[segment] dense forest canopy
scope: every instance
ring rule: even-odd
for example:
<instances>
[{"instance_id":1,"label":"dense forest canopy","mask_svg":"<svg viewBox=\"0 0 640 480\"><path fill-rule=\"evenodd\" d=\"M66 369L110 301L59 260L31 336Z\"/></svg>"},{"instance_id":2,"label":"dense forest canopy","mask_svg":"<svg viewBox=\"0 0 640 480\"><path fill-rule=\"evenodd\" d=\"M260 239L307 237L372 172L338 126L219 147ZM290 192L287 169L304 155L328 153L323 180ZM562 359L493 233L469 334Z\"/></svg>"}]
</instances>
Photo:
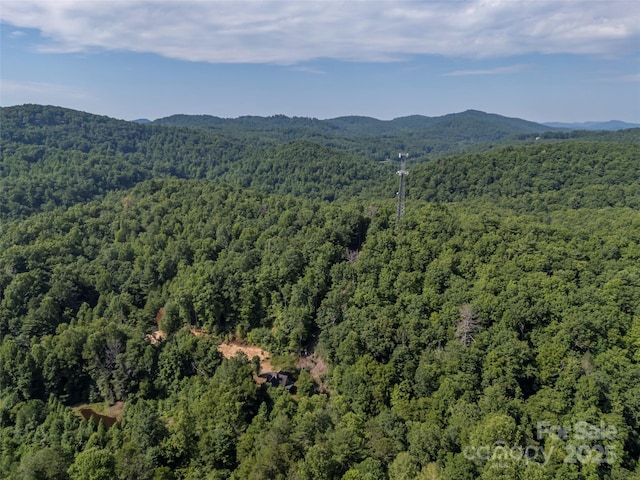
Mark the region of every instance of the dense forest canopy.
<instances>
[{"instance_id":1,"label":"dense forest canopy","mask_svg":"<svg viewBox=\"0 0 640 480\"><path fill-rule=\"evenodd\" d=\"M403 128L385 129L385 135L362 137L360 133L324 138L316 128L313 135L289 132L288 125L302 122L323 123L310 119L269 118L253 117L261 129L252 130L244 125L242 118L224 124L230 127L220 131L196 128L143 125L56 107L29 106L0 108L2 162L0 166L0 219L22 218L30 214L103 197L109 191L131 188L141 181L161 177L221 180L233 185L253 188L267 193L290 194L309 199L350 201L356 198L377 199L394 197L394 174L397 162L371 160L397 158L397 151L419 150L411 159L411 167L428 163L417 176L429 175L430 185L423 185L415 192L419 197L436 200L459 200L461 185L478 180L479 175L490 175L497 160L500 171L509 166L508 161L523 161L523 173L549 176L557 170L589 188L593 176L588 169L568 173L556 165L538 172L547 144L550 150L546 162L566 162L576 157L576 147L567 144L577 140L594 145L579 147L592 163L603 165L598 152L603 142L614 144L606 147L619 155L619 161L607 162L607 174L618 183L637 180L637 169L633 161L640 138L640 129L616 132L547 132L537 140L526 132L506 154L499 144L490 149L483 139L497 128L514 132L513 124L530 127L531 123L472 111L433 119L426 117L407 117L383 123L400 124L413 140L392 135ZM432 159L419 152L439 143L466 142L485 152L453 161ZM428 120L438 126L440 140L430 143L417 127ZM434 194L433 181L442 176L457 184L454 191ZM477 171L460 183L458 168L474 161ZM492 184L484 194L503 189L506 178L485 180ZM524 179L520 178L507 188L510 196L518 195ZM331 122L362 124L362 117L344 117ZM543 189L557 189L550 180L539 186ZM605 193L614 199L628 193ZM388 140L392 145L380 146Z\"/></svg>"},{"instance_id":2,"label":"dense forest canopy","mask_svg":"<svg viewBox=\"0 0 640 480\"><path fill-rule=\"evenodd\" d=\"M570 143L538 144L526 147L506 147L489 152L445 158L422 164L412 170L411 185L416 197L435 202L450 202L487 200L526 210L573 209L582 207L599 208L614 206L640 208L640 150L637 143L585 142L574 141Z\"/></svg>"},{"instance_id":3,"label":"dense forest canopy","mask_svg":"<svg viewBox=\"0 0 640 480\"><path fill-rule=\"evenodd\" d=\"M292 194L309 198L328 200L349 199L360 196L384 195L386 188L393 195L392 187L388 180L394 169L356 154L301 139L282 142L266 139L261 146L246 138L196 129L150 126L111 119L60 108L31 106L2 108L0 198L0 218L15 218L100 197L112 190L129 188L144 180L160 177L171 177L198 179L219 179L235 185L255 188L270 193Z\"/></svg>"},{"instance_id":4,"label":"dense forest canopy","mask_svg":"<svg viewBox=\"0 0 640 480\"><path fill-rule=\"evenodd\" d=\"M0 181L0 477L22 479L474 479L635 479L640 475L640 144L637 131L533 139L484 151L423 160L410 166L406 213L396 225L395 164L367 158L348 146L268 134L177 126L140 125L51 107L25 106L2 110L2 157ZM226 341L255 345L271 355L273 369L286 371L296 384L292 391L260 380L261 360L241 354L227 358L219 347ZM349 141L365 150L372 145L354 135ZM341 119L358 125L362 119Z\"/></svg>"}]
</instances>

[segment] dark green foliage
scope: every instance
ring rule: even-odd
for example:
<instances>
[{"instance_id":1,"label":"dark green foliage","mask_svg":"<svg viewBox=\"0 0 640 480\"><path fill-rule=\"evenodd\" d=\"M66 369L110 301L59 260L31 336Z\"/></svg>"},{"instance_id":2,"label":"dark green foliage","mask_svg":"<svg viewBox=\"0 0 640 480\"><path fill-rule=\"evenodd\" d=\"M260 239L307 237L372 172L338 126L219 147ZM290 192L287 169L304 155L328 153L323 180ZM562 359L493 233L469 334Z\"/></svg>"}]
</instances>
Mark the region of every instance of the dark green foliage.
<instances>
[{"instance_id":1,"label":"dark green foliage","mask_svg":"<svg viewBox=\"0 0 640 480\"><path fill-rule=\"evenodd\" d=\"M579 139L585 141L624 142L638 142L640 133L638 128L616 131L571 131L550 126L473 110L436 117L416 115L383 121L368 117L350 116L324 120L300 117L291 118L281 115L266 117L247 116L234 119L226 119L205 115L176 115L155 120L154 125L178 127L204 128L217 133L222 133L246 138L254 145L266 145L304 139L319 144L353 152L378 160L395 156L398 151L410 152L412 158L432 158L472 150L486 150L501 144L528 144L540 141L553 141Z\"/></svg>"},{"instance_id":2,"label":"dark green foliage","mask_svg":"<svg viewBox=\"0 0 640 480\"><path fill-rule=\"evenodd\" d=\"M414 164L454 152L491 149L494 145L509 144L553 143L577 138L586 141L637 142L639 129L616 132L553 132L542 134L544 127L533 123L472 111L435 118L407 117L388 122L357 117L346 117L323 121L280 116L267 118L251 117L229 120L212 117L177 117L158 121L152 125L127 122L56 107L26 105L0 108L1 133L0 138L0 218L22 218L34 212L49 211L59 206L68 206L103 196L110 191L127 189L146 179L169 176L197 179L217 179L240 186L250 187L270 193L287 194L323 200L389 197L393 195L393 163L378 162L396 156L398 151L408 151ZM613 177L625 165L611 165ZM204 125L211 128L186 128Z\"/></svg>"},{"instance_id":3,"label":"dark green foliage","mask_svg":"<svg viewBox=\"0 0 640 480\"><path fill-rule=\"evenodd\" d=\"M61 451L48 447L27 453L23 456L18 470L19 478L26 480L63 480L67 479L67 469L69 465Z\"/></svg>"},{"instance_id":4,"label":"dark green foliage","mask_svg":"<svg viewBox=\"0 0 640 480\"><path fill-rule=\"evenodd\" d=\"M367 117L349 116L325 120L297 117L290 118L282 115L267 117L246 116L235 119L226 119L205 115L175 115L153 121L155 125L204 128L217 132L244 136L254 143L275 142L287 142L298 139L306 139L319 144L359 153L378 160L395 156L398 150L409 151L413 157L427 157L465 150L477 145L487 146L494 142L508 141L516 136L524 138L534 137L544 132L558 131L554 128L522 120L471 110L438 117L428 117L417 115L385 121Z\"/></svg>"},{"instance_id":5,"label":"dark green foliage","mask_svg":"<svg viewBox=\"0 0 640 480\"><path fill-rule=\"evenodd\" d=\"M2 148L20 149L23 174L1 178L51 179L52 204L8 204L0 231L0 478L120 479L416 479L632 479L639 472L640 437L640 223L636 143L554 141L432 161L412 168L407 212L396 227L394 201L381 193L386 173L356 155L297 139L282 146L270 136L260 148L249 134L237 144L213 131L137 125L36 106L2 110L11 119ZM189 153L205 148L218 148L231 172L237 152L262 152L239 160L234 180L255 190L198 179L152 178L122 192L97 191L72 199L61 177L65 163L47 164L51 149L69 153L69 169L102 154L105 177L152 164L152 176L216 177L214 163L198 166ZM223 360L217 345L228 339L254 342L270 353L273 367L288 370L296 381L296 394L254 379L259 366L243 354ZM539 422L574 427L577 421L615 429L609 438L554 438L538 432ZM516 459L469 457L468 447L543 447L550 457L530 462ZM70 406L91 401L124 408L119 423L82 419ZM564 462L572 449L580 452L607 446L615 454L610 463ZM343 117L343 129L376 128L373 121ZM168 156L135 156L158 139ZM422 123L420 117L397 120L406 129ZM466 117L470 131L483 116L470 111ZM261 124L261 119L245 118L247 132ZM290 127L292 119L276 118L277 129ZM326 202L341 196L360 196L355 201ZM255 189L317 199L269 195ZM17 153L2 157L12 166Z\"/></svg>"},{"instance_id":6,"label":"dark green foliage","mask_svg":"<svg viewBox=\"0 0 640 480\"><path fill-rule=\"evenodd\" d=\"M450 202L487 200L520 210L535 211L587 208L600 208L612 206L638 208L640 204L640 172L638 165L640 146L636 143L557 143L526 147L509 147L491 152L442 159L418 166L411 173L411 197L439 202Z\"/></svg>"},{"instance_id":7,"label":"dark green foliage","mask_svg":"<svg viewBox=\"0 0 640 480\"><path fill-rule=\"evenodd\" d=\"M296 136L281 141L255 142L236 131L220 133L195 129L173 128L136 124L61 108L27 105L1 108L0 218L20 218L39 211L49 211L58 206L68 206L103 196L109 191L127 189L146 179L169 176L198 179L218 179L242 186L249 186L270 193L286 193L309 198L333 200L339 198L348 199L360 195L380 194L393 170L355 154L341 151L308 141L298 141Z\"/></svg>"}]
</instances>

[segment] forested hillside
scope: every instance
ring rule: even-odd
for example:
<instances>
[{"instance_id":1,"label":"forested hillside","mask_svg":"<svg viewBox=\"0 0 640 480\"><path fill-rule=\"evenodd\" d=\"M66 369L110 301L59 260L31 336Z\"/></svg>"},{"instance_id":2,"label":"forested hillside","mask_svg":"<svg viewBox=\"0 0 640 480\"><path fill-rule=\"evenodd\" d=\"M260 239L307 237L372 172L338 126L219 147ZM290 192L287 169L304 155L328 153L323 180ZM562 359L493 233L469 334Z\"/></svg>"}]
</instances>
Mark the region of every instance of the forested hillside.
<instances>
[{"instance_id":1,"label":"forested hillside","mask_svg":"<svg viewBox=\"0 0 640 480\"><path fill-rule=\"evenodd\" d=\"M307 141L293 139L284 143L268 140L259 145L249 139L195 129L161 127L137 124L55 107L29 106L2 108L1 113L0 218L18 218L40 211L46 211L99 197L112 190L129 188L143 180L168 176L197 179L217 179L241 186L249 186L270 193L296 194L308 198L329 200L354 198L360 195L384 195L382 189L389 186L387 196L394 195L388 181L394 173L393 166L384 166L370 159Z\"/></svg>"},{"instance_id":2,"label":"forested hillside","mask_svg":"<svg viewBox=\"0 0 640 480\"><path fill-rule=\"evenodd\" d=\"M634 132L619 133L621 141L547 140L427 161L410 167L406 213L396 225L394 163L381 163L303 138L266 144L205 129L142 125L45 107L3 108L0 239L0 479L343 479L347 480L458 479L552 480L637 479L640 475L640 227L639 146ZM295 385L266 382L259 358L239 354L226 359L221 343L257 346Z\"/></svg>"},{"instance_id":3,"label":"forested hillside","mask_svg":"<svg viewBox=\"0 0 640 480\"><path fill-rule=\"evenodd\" d=\"M417 166L413 169L411 178L412 192L415 197L438 202L476 201L481 200L496 202L513 208L536 211L586 207L591 208L600 208L612 206L640 208L640 143L580 142L545 144L525 147L507 147L490 152L445 158Z\"/></svg>"},{"instance_id":4,"label":"forested hillside","mask_svg":"<svg viewBox=\"0 0 640 480\"><path fill-rule=\"evenodd\" d=\"M504 159L518 157L526 173L539 170L541 153L551 143L549 156L555 155L551 171L565 171L557 165L575 157L574 145L564 145L577 139L595 145L577 147L594 162L600 162L601 142L620 143L605 147L620 154L623 163L608 162L609 179L637 180L637 169L631 160L640 142L640 129L617 132L572 132L546 133L538 142L526 134L515 143L531 144L491 153L492 149L477 156L469 155L458 160L430 160L419 152L431 148L427 134L412 129L408 143L398 137L360 136L327 137L287 128L288 124L328 125L318 120L251 117L224 124L234 126L221 131L194 128L142 125L56 107L26 106L0 108L0 152L0 219L22 218L30 214L100 198L110 191L130 188L144 180L161 177L216 179L238 186L249 187L268 193L291 194L310 199L331 200L351 200L357 198L392 198L394 193L393 176L398 164L380 162L373 159L391 157L419 142L418 157L411 157L411 164L430 163L419 171L414 194L422 198L451 201L461 199L465 182L477 180L479 172L461 180L459 169L473 161L478 169L493 169L497 158L508 168ZM475 134L472 144L481 149L480 138L490 139L496 128L525 128L527 122L470 111L461 114L430 119L426 117L407 117L393 121L395 131L424 124L439 132L445 142L464 143ZM343 117L334 123L359 125L355 132L366 131L361 117ZM578 176L581 184L591 184L591 172L583 169L566 175ZM434 192L433 182L442 176L448 178L438 186L455 183L447 192ZM510 188L511 196L529 192L520 178ZM492 187L480 193L490 193L503 183L489 178ZM420 175L429 175L427 186ZM178 123L198 124L186 120ZM373 123L386 123L370 118Z\"/></svg>"},{"instance_id":5,"label":"forested hillside","mask_svg":"<svg viewBox=\"0 0 640 480\"><path fill-rule=\"evenodd\" d=\"M400 150L407 151L414 157L427 158L450 153L464 151L474 147L485 149L496 142L515 141L516 136L535 137L544 132L559 131L555 128L523 120L471 110L465 112L437 117L416 115L384 121L369 117L353 116L324 120L296 117L291 118L281 115L270 117L247 116L234 119L227 119L206 115L177 115L155 120L154 124L170 126L205 128L222 133L243 134L253 137L277 139L281 141L304 138L321 144L352 151L380 161Z\"/></svg>"}]
</instances>

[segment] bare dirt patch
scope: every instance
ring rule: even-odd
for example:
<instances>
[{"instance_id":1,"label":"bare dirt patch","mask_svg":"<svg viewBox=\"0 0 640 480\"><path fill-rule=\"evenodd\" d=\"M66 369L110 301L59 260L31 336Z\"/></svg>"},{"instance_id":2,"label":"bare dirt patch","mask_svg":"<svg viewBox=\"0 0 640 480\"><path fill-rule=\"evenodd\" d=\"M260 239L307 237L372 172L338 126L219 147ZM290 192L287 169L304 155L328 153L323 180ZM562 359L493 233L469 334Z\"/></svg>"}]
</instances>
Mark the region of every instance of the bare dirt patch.
<instances>
[{"instance_id":1,"label":"bare dirt patch","mask_svg":"<svg viewBox=\"0 0 640 480\"><path fill-rule=\"evenodd\" d=\"M81 404L74 407L73 408L74 413L85 420L93 419L96 423L103 422L104 426L108 429L122 420L124 406L124 402L120 401L110 406L103 404Z\"/></svg>"},{"instance_id":2,"label":"bare dirt patch","mask_svg":"<svg viewBox=\"0 0 640 480\"><path fill-rule=\"evenodd\" d=\"M152 332L146 335L146 337L152 345L158 344L161 340L162 341L166 339L166 333L163 331L156 328L154 328Z\"/></svg>"},{"instance_id":3,"label":"bare dirt patch","mask_svg":"<svg viewBox=\"0 0 640 480\"><path fill-rule=\"evenodd\" d=\"M225 358L230 358L235 356L240 351L245 353L250 360L255 356L259 356L260 360L261 373L274 371L270 361L270 353L257 346L245 345L235 342L226 342L220 344L218 347L218 351L220 351Z\"/></svg>"}]
</instances>

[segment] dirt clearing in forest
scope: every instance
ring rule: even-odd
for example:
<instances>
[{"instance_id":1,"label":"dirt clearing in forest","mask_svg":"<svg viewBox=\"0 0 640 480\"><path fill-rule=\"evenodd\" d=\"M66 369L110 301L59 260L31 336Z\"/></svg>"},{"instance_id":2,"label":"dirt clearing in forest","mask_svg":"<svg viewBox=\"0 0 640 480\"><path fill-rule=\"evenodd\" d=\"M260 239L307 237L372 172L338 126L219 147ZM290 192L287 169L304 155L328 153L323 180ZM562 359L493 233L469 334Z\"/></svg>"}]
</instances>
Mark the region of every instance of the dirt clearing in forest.
<instances>
[{"instance_id":1,"label":"dirt clearing in forest","mask_svg":"<svg viewBox=\"0 0 640 480\"><path fill-rule=\"evenodd\" d=\"M96 423L102 421L104 425L107 429L121 421L123 416L124 402L120 401L110 406L104 403L84 404L79 404L72 408L76 415L85 420L93 418Z\"/></svg>"},{"instance_id":2,"label":"dirt clearing in forest","mask_svg":"<svg viewBox=\"0 0 640 480\"><path fill-rule=\"evenodd\" d=\"M226 342L218 345L218 351L220 351L225 358L230 358L235 356L240 351L244 352L250 361L254 356L258 356L260 360L261 373L269 372L273 372L273 366L271 365L269 352L257 346L245 345L234 342Z\"/></svg>"},{"instance_id":3,"label":"dirt clearing in forest","mask_svg":"<svg viewBox=\"0 0 640 480\"><path fill-rule=\"evenodd\" d=\"M154 328L152 332L151 333L146 335L146 337L152 345L155 345L166 339L166 333L161 330Z\"/></svg>"}]
</instances>

